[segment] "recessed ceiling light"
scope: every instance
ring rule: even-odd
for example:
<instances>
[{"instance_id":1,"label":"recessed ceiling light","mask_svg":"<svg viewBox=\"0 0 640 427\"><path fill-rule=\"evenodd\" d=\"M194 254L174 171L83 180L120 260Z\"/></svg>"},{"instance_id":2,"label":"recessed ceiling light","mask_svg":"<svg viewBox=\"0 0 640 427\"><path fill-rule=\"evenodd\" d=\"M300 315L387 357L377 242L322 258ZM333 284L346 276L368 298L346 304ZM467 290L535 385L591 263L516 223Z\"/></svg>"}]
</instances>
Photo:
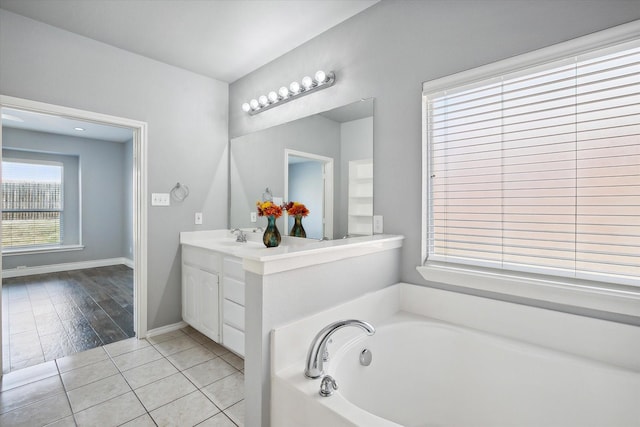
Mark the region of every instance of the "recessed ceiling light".
<instances>
[{"instance_id":1,"label":"recessed ceiling light","mask_svg":"<svg viewBox=\"0 0 640 427\"><path fill-rule=\"evenodd\" d=\"M85 131L85 129L81 127L75 127L74 130L79 131Z\"/></svg>"}]
</instances>

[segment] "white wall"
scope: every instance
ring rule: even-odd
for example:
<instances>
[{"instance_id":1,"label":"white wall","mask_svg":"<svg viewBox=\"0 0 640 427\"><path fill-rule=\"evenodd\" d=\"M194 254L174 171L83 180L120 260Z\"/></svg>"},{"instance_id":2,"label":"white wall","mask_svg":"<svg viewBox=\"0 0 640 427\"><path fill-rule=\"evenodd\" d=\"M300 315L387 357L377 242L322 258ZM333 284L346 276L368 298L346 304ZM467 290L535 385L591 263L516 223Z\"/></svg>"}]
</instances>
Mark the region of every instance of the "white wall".
<instances>
[{"instance_id":1,"label":"white wall","mask_svg":"<svg viewBox=\"0 0 640 427\"><path fill-rule=\"evenodd\" d=\"M403 248L401 279L407 282L426 284L414 268L421 263L421 88L423 82L493 62L635 20L640 19L640 8L637 0L586 1L582 0L535 1L529 0L492 0L402 1L384 0L379 3L264 66L230 85L229 131L232 136L245 134L352 102L362 98L375 97L374 140L374 212L384 216L384 232L407 236ZM312 73L317 69L334 70L337 77L335 86L253 116L243 113L240 105L258 93L262 93Z\"/></svg>"},{"instance_id":2,"label":"white wall","mask_svg":"<svg viewBox=\"0 0 640 427\"><path fill-rule=\"evenodd\" d=\"M148 122L148 192L168 192L178 181L190 187L190 195L184 202L167 207L148 207L148 328L152 329L181 321L179 231L222 228L227 226L227 200L228 84L171 66L4 11L0 9L0 94ZM195 227L193 219L195 211L203 212L204 225Z\"/></svg>"}]
</instances>

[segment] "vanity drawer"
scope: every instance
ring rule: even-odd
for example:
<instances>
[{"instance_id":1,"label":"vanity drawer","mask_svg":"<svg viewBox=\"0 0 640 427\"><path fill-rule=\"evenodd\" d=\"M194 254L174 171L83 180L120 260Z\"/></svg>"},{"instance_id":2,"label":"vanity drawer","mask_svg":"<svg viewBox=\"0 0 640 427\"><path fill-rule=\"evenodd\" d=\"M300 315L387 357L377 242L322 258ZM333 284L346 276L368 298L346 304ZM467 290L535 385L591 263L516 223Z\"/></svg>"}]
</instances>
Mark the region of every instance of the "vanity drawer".
<instances>
[{"instance_id":1,"label":"vanity drawer","mask_svg":"<svg viewBox=\"0 0 640 427\"><path fill-rule=\"evenodd\" d=\"M240 331L233 327L226 324L223 325L223 345L238 354L244 357L245 343L245 336L244 332Z\"/></svg>"},{"instance_id":2,"label":"vanity drawer","mask_svg":"<svg viewBox=\"0 0 640 427\"><path fill-rule=\"evenodd\" d=\"M186 245L182 245L182 262L188 265L194 266L213 273L218 273L220 269L221 259L220 255L215 252Z\"/></svg>"},{"instance_id":3,"label":"vanity drawer","mask_svg":"<svg viewBox=\"0 0 640 427\"><path fill-rule=\"evenodd\" d=\"M224 257L223 266L224 270L224 275L238 280L240 281L244 281L244 271L242 265L242 259L234 257Z\"/></svg>"},{"instance_id":4,"label":"vanity drawer","mask_svg":"<svg viewBox=\"0 0 640 427\"><path fill-rule=\"evenodd\" d=\"M223 309L223 323L231 325L240 330L244 331L245 321L245 307L234 302L224 298Z\"/></svg>"},{"instance_id":5,"label":"vanity drawer","mask_svg":"<svg viewBox=\"0 0 640 427\"><path fill-rule=\"evenodd\" d=\"M244 282L228 277L225 275L223 279L223 297L240 305L244 307L245 297L245 286Z\"/></svg>"}]
</instances>

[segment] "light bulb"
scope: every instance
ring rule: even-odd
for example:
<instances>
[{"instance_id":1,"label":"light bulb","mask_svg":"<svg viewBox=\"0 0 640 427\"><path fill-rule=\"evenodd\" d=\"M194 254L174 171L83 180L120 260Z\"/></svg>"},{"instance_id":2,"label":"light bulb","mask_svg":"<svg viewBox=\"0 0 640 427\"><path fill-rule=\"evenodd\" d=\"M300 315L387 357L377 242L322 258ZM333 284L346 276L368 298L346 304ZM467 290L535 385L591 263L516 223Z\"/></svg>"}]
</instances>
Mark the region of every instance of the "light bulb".
<instances>
[{"instance_id":1,"label":"light bulb","mask_svg":"<svg viewBox=\"0 0 640 427\"><path fill-rule=\"evenodd\" d=\"M295 81L290 84L289 88L293 95L294 94L298 94L300 91L300 84L297 82Z\"/></svg>"},{"instance_id":2,"label":"light bulb","mask_svg":"<svg viewBox=\"0 0 640 427\"><path fill-rule=\"evenodd\" d=\"M242 110L245 112L249 112L251 109L251 105L250 107L249 103L243 103L242 106Z\"/></svg>"},{"instance_id":3,"label":"light bulb","mask_svg":"<svg viewBox=\"0 0 640 427\"><path fill-rule=\"evenodd\" d=\"M270 103L274 103L278 101L279 98L277 93L274 91L270 91L267 96Z\"/></svg>"},{"instance_id":4,"label":"light bulb","mask_svg":"<svg viewBox=\"0 0 640 427\"><path fill-rule=\"evenodd\" d=\"M327 81L327 77L326 73L322 70L320 70L315 73L315 79L318 84L322 84L326 82Z\"/></svg>"},{"instance_id":5,"label":"light bulb","mask_svg":"<svg viewBox=\"0 0 640 427\"><path fill-rule=\"evenodd\" d=\"M315 86L315 83L310 76L306 76L302 79L301 83L305 90L307 90Z\"/></svg>"},{"instance_id":6,"label":"light bulb","mask_svg":"<svg viewBox=\"0 0 640 427\"><path fill-rule=\"evenodd\" d=\"M284 86L279 89L278 93L281 99L285 99L288 98L289 94L289 89L286 87Z\"/></svg>"},{"instance_id":7,"label":"light bulb","mask_svg":"<svg viewBox=\"0 0 640 427\"><path fill-rule=\"evenodd\" d=\"M257 110L259 108L259 104L258 100L254 99L251 99L249 103L252 110Z\"/></svg>"},{"instance_id":8,"label":"light bulb","mask_svg":"<svg viewBox=\"0 0 640 427\"><path fill-rule=\"evenodd\" d=\"M268 98L264 95L261 95L258 99L259 104L263 107L269 104Z\"/></svg>"}]
</instances>

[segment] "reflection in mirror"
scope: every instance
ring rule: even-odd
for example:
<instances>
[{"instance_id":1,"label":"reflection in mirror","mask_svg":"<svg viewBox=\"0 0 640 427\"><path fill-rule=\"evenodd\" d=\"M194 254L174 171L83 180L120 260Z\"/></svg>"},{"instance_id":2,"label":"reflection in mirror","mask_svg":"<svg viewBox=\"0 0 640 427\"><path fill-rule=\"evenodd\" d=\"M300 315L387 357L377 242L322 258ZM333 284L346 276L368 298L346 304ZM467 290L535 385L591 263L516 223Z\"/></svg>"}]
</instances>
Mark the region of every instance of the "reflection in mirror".
<instances>
[{"instance_id":1,"label":"reflection in mirror","mask_svg":"<svg viewBox=\"0 0 640 427\"><path fill-rule=\"evenodd\" d=\"M266 226L266 219L258 217L256 222L252 222L252 214L266 187L270 188L275 201L296 201L305 204L310 211L309 215L302 220L308 238L341 238L348 235L372 235L373 195L373 99L366 99L328 111L232 139L230 146L230 199L229 228L254 228ZM288 234L294 221L285 215L276 222L282 234Z\"/></svg>"},{"instance_id":2,"label":"reflection in mirror","mask_svg":"<svg viewBox=\"0 0 640 427\"><path fill-rule=\"evenodd\" d=\"M285 149L285 199L302 203L311 211L317 214L305 217L303 226L305 230L307 238L321 239L325 236L333 236L333 208L334 192L333 179L334 159L309 153ZM289 216L287 230L291 230L294 224L294 218Z\"/></svg>"}]
</instances>

